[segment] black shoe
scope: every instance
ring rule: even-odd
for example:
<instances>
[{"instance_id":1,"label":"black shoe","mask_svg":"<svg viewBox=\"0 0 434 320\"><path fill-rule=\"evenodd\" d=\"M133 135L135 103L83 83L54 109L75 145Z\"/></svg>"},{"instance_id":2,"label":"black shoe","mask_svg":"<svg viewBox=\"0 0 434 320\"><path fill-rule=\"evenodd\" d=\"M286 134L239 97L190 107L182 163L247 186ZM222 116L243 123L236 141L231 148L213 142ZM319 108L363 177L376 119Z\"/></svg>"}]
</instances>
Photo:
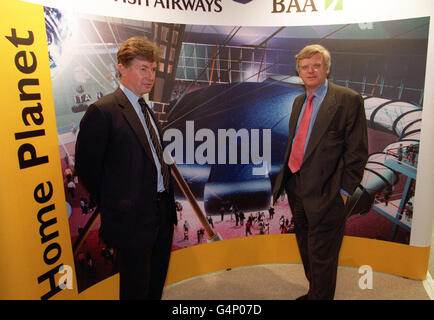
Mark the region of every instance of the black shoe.
<instances>
[{"instance_id":1,"label":"black shoe","mask_svg":"<svg viewBox=\"0 0 434 320\"><path fill-rule=\"evenodd\" d=\"M304 295L303 295L295 299L296 300L308 300L308 295L306 294Z\"/></svg>"}]
</instances>

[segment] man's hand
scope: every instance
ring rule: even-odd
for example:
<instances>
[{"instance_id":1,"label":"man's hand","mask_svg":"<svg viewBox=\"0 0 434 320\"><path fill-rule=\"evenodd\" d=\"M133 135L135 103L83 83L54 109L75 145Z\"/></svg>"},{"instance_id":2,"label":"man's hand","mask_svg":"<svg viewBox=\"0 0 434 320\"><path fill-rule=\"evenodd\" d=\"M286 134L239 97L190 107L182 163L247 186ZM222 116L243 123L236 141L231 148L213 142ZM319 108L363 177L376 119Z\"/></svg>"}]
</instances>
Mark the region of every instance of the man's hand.
<instances>
[{"instance_id":1,"label":"man's hand","mask_svg":"<svg viewBox=\"0 0 434 320\"><path fill-rule=\"evenodd\" d=\"M348 196L342 193L340 193L341 196L343 200L344 204L345 206L348 199Z\"/></svg>"}]
</instances>

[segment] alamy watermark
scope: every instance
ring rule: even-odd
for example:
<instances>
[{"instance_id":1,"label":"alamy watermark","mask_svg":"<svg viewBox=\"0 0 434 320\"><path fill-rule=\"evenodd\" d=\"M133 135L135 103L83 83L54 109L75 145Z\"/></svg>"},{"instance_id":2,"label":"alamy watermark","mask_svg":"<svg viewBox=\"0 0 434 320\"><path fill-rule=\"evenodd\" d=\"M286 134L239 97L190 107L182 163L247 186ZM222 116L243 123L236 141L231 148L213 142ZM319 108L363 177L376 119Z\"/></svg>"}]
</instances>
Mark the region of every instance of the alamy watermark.
<instances>
[{"instance_id":1,"label":"alamy watermark","mask_svg":"<svg viewBox=\"0 0 434 320\"><path fill-rule=\"evenodd\" d=\"M61 265L58 272L58 273L63 275L58 279L58 285L61 290L68 289L73 289L73 270L71 266L67 265Z\"/></svg>"},{"instance_id":2,"label":"alamy watermark","mask_svg":"<svg viewBox=\"0 0 434 320\"><path fill-rule=\"evenodd\" d=\"M194 121L185 121L185 137L181 130L174 128L167 129L164 133L163 138L164 141L171 141L166 146L164 150L164 159L167 164L171 164L174 162L178 164L197 164L201 165L208 164L253 164L259 166L252 169L252 175L267 175L269 171L271 162L271 129L247 129L243 128L236 130L232 128L226 129L217 129L217 136L213 130L206 128L202 128L196 131L194 127ZM259 143L262 137L262 149Z\"/></svg>"},{"instance_id":3,"label":"alamy watermark","mask_svg":"<svg viewBox=\"0 0 434 320\"><path fill-rule=\"evenodd\" d=\"M362 265L361 267L360 265L358 272L362 275L359 280L358 282L359 288L363 290L368 289L373 289L373 270L371 266L367 265Z\"/></svg>"}]
</instances>

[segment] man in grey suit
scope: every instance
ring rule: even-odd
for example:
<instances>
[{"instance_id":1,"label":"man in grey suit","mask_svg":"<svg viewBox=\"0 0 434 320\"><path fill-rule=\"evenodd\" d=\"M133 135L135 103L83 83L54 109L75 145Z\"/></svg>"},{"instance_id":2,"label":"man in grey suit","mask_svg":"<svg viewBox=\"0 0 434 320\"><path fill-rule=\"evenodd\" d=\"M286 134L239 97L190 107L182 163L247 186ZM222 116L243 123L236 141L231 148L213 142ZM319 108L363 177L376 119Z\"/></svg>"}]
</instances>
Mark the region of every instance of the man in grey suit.
<instances>
[{"instance_id":1,"label":"man in grey suit","mask_svg":"<svg viewBox=\"0 0 434 320\"><path fill-rule=\"evenodd\" d=\"M284 158L284 165L276 179L273 189L273 201L274 203L285 190L288 196L288 200L295 223L295 233L306 276L309 282L309 293L297 299L333 299L335 290L339 251L341 246L348 211L346 207L348 197L352 195L362 178L368 155L368 145L366 121L363 100L361 96L353 90L336 85L327 80L331 64L330 53L321 45L308 45L296 55L296 65L299 76L303 80L306 92L295 99L289 123L289 139Z\"/></svg>"},{"instance_id":2,"label":"man in grey suit","mask_svg":"<svg viewBox=\"0 0 434 320\"><path fill-rule=\"evenodd\" d=\"M120 47L117 55L120 78L120 87L112 93L103 97L89 107L81 122L76 144L76 160L75 169L81 182L99 206L101 217L101 234L106 243L116 249L120 272L120 299L161 299L169 262L173 233L173 226L177 224L176 209L169 166L163 161L162 152L163 148L161 132L152 112L141 97L153 88L159 57L158 47L144 38L134 37L125 41Z\"/></svg>"}]
</instances>

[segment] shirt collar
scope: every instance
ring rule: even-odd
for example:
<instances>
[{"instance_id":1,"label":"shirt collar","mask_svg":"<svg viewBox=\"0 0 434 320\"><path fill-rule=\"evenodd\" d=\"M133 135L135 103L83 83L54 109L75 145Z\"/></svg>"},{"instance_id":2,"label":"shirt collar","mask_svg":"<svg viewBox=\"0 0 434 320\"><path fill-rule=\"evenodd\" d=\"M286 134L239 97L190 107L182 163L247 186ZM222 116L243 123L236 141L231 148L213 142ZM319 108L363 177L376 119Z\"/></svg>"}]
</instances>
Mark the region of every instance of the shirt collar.
<instances>
[{"instance_id":1,"label":"shirt collar","mask_svg":"<svg viewBox=\"0 0 434 320\"><path fill-rule=\"evenodd\" d=\"M119 85L121 89L125 94L132 105L135 107L138 105L138 99L141 98L137 96L130 90L122 84Z\"/></svg>"},{"instance_id":2,"label":"shirt collar","mask_svg":"<svg viewBox=\"0 0 434 320\"><path fill-rule=\"evenodd\" d=\"M328 81L329 80L325 79L324 83L315 91L313 93L317 99L316 98L317 102L319 99L317 98L320 98L322 100L325 96L327 92L328 86ZM307 91L306 94L307 97L309 95Z\"/></svg>"}]
</instances>

